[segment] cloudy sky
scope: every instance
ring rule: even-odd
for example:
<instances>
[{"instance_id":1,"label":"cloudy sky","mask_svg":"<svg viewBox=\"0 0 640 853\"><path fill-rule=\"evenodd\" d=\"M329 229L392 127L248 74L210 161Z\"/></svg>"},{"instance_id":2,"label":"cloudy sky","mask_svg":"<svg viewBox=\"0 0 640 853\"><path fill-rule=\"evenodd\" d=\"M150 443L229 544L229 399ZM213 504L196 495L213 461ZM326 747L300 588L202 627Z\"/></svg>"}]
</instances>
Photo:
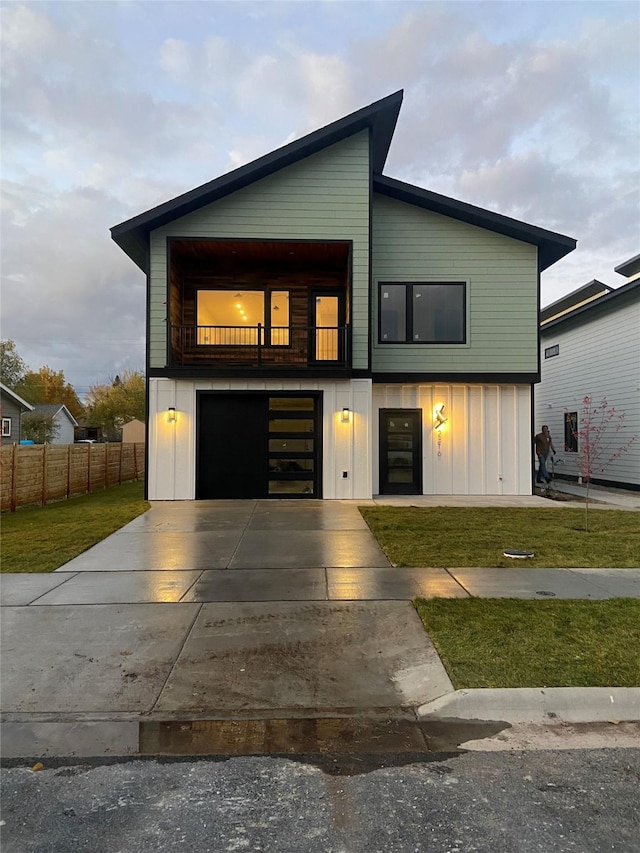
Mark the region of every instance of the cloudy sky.
<instances>
[{"instance_id":1,"label":"cloudy sky","mask_svg":"<svg viewBox=\"0 0 640 853\"><path fill-rule=\"evenodd\" d=\"M640 138L639 8L637 2L309 2L143 2L8 2L2 4L2 337L13 338L28 365L61 368L80 394L123 369L144 366L144 283L142 274L110 239L109 227L401 88L406 94L385 171L391 176L577 238L578 250L543 274L543 305L595 278L617 287L625 282L612 268L640 251L638 173Z\"/></svg>"}]
</instances>

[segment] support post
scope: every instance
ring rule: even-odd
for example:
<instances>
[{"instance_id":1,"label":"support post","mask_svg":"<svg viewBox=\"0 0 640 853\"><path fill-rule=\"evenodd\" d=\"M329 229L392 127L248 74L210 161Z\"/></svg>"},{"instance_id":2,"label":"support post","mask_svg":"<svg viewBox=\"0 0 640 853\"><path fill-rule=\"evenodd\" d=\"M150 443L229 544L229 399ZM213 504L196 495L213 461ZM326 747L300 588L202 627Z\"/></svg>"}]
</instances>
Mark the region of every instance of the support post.
<instances>
[{"instance_id":1,"label":"support post","mask_svg":"<svg viewBox=\"0 0 640 853\"><path fill-rule=\"evenodd\" d=\"M17 460L17 452L18 446L15 442L13 445L12 458L11 490L10 507L10 512L14 513L16 510L17 478L17 469L18 465Z\"/></svg>"},{"instance_id":2,"label":"support post","mask_svg":"<svg viewBox=\"0 0 640 853\"><path fill-rule=\"evenodd\" d=\"M48 445L45 443L43 447L42 462L42 488L41 505L44 506L46 505L47 492L47 483L48 479L47 474L47 449Z\"/></svg>"}]
</instances>

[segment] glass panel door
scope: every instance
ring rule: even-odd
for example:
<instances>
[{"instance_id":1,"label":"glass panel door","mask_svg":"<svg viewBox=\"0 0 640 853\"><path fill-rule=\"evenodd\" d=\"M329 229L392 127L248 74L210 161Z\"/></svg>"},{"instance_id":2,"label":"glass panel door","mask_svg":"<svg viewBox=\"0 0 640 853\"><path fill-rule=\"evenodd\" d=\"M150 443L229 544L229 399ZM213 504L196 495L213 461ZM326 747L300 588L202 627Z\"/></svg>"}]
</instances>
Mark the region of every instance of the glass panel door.
<instances>
[{"instance_id":1,"label":"glass panel door","mask_svg":"<svg viewBox=\"0 0 640 853\"><path fill-rule=\"evenodd\" d=\"M409 409L403 410L380 410L380 484L379 489L381 494L422 494L421 464L422 460L421 421L421 410Z\"/></svg>"},{"instance_id":2,"label":"glass panel door","mask_svg":"<svg viewBox=\"0 0 640 853\"><path fill-rule=\"evenodd\" d=\"M268 495L275 497L303 497L310 498L318 496L318 431L319 427L318 414L318 401L316 397L269 397L268 410Z\"/></svg>"},{"instance_id":3,"label":"glass panel door","mask_svg":"<svg viewBox=\"0 0 640 853\"><path fill-rule=\"evenodd\" d=\"M313 361L338 361L343 359L342 337L344 324L344 298L341 294L316 292L311 295L312 305L310 324L314 330L311 357Z\"/></svg>"}]
</instances>

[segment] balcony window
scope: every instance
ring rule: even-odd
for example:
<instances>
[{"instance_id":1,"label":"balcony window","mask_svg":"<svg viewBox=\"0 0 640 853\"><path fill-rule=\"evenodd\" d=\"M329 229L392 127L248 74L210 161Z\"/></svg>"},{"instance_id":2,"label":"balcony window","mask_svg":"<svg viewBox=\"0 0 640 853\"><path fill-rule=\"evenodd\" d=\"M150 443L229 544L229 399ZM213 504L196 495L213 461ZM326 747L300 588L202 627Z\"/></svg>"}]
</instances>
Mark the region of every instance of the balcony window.
<instances>
[{"instance_id":1,"label":"balcony window","mask_svg":"<svg viewBox=\"0 0 640 853\"><path fill-rule=\"evenodd\" d=\"M197 292L197 345L220 346L258 345L258 335L260 326L260 345L289 345L289 293L284 291L241 290L202 290Z\"/></svg>"},{"instance_id":2,"label":"balcony window","mask_svg":"<svg viewBox=\"0 0 640 853\"><path fill-rule=\"evenodd\" d=\"M379 294L379 343L411 343L430 344L445 343L462 344L466 342L466 284L462 282L414 282L410 283L380 283Z\"/></svg>"}]
</instances>

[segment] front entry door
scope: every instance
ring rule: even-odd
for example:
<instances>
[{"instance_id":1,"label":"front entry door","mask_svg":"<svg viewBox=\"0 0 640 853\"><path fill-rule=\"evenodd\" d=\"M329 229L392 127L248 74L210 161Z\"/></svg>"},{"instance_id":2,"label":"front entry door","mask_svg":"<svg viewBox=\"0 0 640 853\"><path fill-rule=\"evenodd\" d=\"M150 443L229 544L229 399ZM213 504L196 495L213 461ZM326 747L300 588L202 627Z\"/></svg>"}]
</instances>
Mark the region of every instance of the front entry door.
<instances>
[{"instance_id":1,"label":"front entry door","mask_svg":"<svg viewBox=\"0 0 640 853\"><path fill-rule=\"evenodd\" d=\"M200 393L199 398L197 481L196 499L316 498L321 497L320 460L321 436L321 408L319 394L290 394Z\"/></svg>"},{"instance_id":2,"label":"front entry door","mask_svg":"<svg viewBox=\"0 0 640 853\"><path fill-rule=\"evenodd\" d=\"M380 479L379 490L380 494L422 494L422 426L421 409L381 409L380 414Z\"/></svg>"}]
</instances>

